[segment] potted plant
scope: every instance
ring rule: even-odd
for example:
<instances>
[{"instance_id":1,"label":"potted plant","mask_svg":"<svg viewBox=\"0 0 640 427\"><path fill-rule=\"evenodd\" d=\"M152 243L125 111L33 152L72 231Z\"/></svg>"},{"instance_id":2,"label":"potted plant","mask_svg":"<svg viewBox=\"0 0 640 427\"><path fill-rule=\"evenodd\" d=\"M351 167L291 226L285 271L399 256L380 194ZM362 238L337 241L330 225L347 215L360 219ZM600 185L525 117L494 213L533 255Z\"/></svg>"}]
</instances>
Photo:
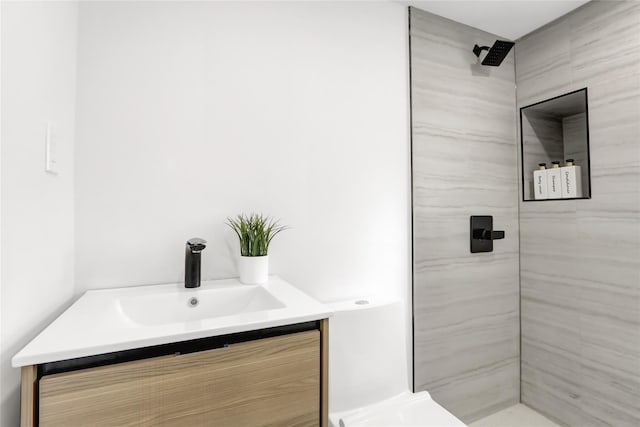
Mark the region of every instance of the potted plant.
<instances>
[{"instance_id":1,"label":"potted plant","mask_svg":"<svg viewBox=\"0 0 640 427\"><path fill-rule=\"evenodd\" d=\"M278 220L274 220L266 215L252 213L251 215L238 214L235 218L227 218L227 224L232 228L239 238L241 255L239 259L239 264L240 282L247 284L256 284L268 282L268 250L273 237L287 228L279 224Z\"/></svg>"}]
</instances>

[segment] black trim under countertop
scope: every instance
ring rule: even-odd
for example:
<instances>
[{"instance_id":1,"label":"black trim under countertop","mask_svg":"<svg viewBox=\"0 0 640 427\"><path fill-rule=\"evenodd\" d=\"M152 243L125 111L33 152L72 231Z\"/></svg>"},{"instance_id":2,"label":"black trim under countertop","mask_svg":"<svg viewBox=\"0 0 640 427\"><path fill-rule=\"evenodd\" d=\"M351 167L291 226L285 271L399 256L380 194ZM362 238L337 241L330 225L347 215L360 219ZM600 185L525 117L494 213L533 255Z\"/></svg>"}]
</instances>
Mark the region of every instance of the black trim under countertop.
<instances>
[{"instance_id":1,"label":"black trim under countertop","mask_svg":"<svg viewBox=\"0 0 640 427\"><path fill-rule=\"evenodd\" d=\"M312 330L320 329L320 320L268 328L224 335L222 335L145 347L126 350L45 363L37 365L37 378L38 382L43 376L65 372L96 367L173 354L177 355L197 352L226 347L233 344Z\"/></svg>"}]
</instances>

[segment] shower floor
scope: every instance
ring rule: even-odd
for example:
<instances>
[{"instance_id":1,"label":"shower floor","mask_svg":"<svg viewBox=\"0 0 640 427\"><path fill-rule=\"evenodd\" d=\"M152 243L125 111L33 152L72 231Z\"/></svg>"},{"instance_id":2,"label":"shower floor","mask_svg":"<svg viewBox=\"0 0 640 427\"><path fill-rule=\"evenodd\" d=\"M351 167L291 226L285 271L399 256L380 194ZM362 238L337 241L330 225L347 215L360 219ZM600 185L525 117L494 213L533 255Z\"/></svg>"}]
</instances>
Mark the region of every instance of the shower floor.
<instances>
[{"instance_id":1,"label":"shower floor","mask_svg":"<svg viewBox=\"0 0 640 427\"><path fill-rule=\"evenodd\" d=\"M517 404L486 417L469 424L469 427L561 427L539 413L523 404Z\"/></svg>"}]
</instances>

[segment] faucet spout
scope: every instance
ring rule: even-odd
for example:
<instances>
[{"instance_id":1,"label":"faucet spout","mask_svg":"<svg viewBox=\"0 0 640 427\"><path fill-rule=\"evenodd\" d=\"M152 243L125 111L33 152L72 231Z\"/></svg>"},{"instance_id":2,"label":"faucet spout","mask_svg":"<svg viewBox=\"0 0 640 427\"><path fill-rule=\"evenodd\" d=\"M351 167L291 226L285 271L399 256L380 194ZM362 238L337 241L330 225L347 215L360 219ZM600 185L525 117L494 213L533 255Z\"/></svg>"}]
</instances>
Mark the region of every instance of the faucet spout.
<instances>
[{"instance_id":1,"label":"faucet spout","mask_svg":"<svg viewBox=\"0 0 640 427\"><path fill-rule=\"evenodd\" d=\"M207 243L204 239L198 238L192 238L187 241L185 251L185 288L195 288L200 287L201 281L201 253L205 248Z\"/></svg>"}]
</instances>

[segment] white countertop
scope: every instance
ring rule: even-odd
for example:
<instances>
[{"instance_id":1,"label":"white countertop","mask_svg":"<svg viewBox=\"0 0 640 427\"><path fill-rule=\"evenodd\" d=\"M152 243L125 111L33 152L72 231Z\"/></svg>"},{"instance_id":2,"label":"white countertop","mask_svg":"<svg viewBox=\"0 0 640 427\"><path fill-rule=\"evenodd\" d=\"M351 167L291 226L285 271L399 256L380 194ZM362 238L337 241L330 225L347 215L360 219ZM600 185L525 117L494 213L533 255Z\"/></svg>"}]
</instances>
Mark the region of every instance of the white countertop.
<instances>
[{"instance_id":1,"label":"white countertop","mask_svg":"<svg viewBox=\"0 0 640 427\"><path fill-rule=\"evenodd\" d=\"M328 318L332 312L330 308L305 294L280 278L272 276L266 285L243 285L236 279L203 281L200 288L187 289L181 284L142 286L88 291L12 358L12 367L19 367L175 342L248 331ZM167 297L179 301L181 312L191 314L184 307L192 297L198 298L203 306L220 292L239 291L240 287L251 291L256 290L263 294L267 291L276 301L277 307L253 308L237 313L181 321L165 320L158 322L146 322L140 315L132 316L127 311L126 301L143 301L152 311L156 302L167 303ZM142 315L148 311L143 307ZM170 313L165 318L172 319Z\"/></svg>"}]
</instances>

